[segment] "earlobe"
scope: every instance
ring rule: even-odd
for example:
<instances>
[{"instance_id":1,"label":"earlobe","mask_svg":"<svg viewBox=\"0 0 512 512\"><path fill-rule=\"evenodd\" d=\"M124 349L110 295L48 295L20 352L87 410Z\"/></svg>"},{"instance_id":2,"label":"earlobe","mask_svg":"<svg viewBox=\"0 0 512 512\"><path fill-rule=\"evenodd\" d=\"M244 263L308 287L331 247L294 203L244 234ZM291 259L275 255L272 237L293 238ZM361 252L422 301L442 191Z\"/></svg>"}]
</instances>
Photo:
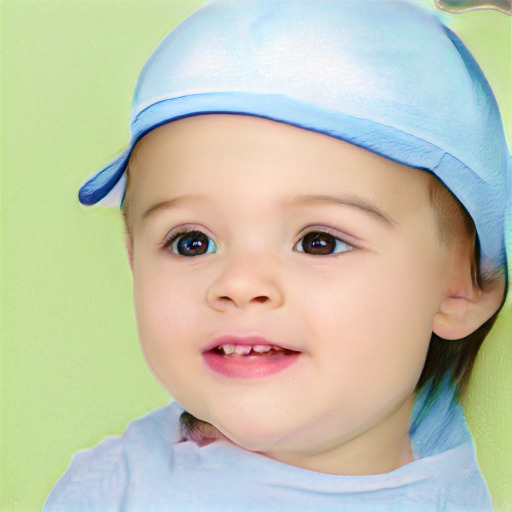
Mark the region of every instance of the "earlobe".
<instances>
[{"instance_id":1,"label":"earlobe","mask_svg":"<svg viewBox=\"0 0 512 512\"><path fill-rule=\"evenodd\" d=\"M479 288L476 284L472 285L471 290L467 293L452 293L443 299L438 312L434 315L432 329L435 334L443 339L452 340L463 339L475 331L489 319L493 316L500 306L504 295L504 279L500 277L485 287L485 290Z\"/></svg>"}]
</instances>

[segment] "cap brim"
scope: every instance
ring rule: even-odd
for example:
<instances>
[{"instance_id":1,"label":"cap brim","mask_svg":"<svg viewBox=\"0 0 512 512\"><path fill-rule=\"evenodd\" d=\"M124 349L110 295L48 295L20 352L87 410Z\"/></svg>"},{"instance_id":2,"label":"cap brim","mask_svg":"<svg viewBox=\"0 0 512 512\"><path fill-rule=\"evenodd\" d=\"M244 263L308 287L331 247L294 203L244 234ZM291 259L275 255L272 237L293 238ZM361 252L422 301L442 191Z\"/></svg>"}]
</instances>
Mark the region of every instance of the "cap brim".
<instances>
[{"instance_id":1,"label":"cap brim","mask_svg":"<svg viewBox=\"0 0 512 512\"><path fill-rule=\"evenodd\" d=\"M116 158L105 167L96 173L83 184L79 191L79 201L84 205L89 206L94 205L99 203L118 189L121 196L113 199L109 203L120 205L122 202L122 196L124 193L124 187L116 187L122 178L132 149L128 148L117 156Z\"/></svg>"}]
</instances>

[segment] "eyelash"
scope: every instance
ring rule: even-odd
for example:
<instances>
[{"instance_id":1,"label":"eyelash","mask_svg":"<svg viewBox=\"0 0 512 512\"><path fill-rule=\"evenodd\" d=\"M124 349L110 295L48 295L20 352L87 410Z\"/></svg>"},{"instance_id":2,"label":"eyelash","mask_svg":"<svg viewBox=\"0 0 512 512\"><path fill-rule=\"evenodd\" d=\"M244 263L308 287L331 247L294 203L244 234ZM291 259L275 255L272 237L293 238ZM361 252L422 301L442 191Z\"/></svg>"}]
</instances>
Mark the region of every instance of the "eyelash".
<instances>
[{"instance_id":1,"label":"eyelash","mask_svg":"<svg viewBox=\"0 0 512 512\"><path fill-rule=\"evenodd\" d=\"M342 244L346 249L336 253L320 254L313 254L307 253L303 250L297 250L297 252L303 253L312 256L326 256L339 257L339 255L353 250L356 247L342 239L338 235L327 228L313 228L301 235L301 236L294 245L294 249L309 235L313 234L322 235L328 235L332 237L336 245ZM168 235L162 245L162 250L171 251L175 256L190 257L196 257L202 255L212 253L209 250L205 253L197 255L187 256L179 253L173 250L174 244L179 241L180 237L187 234L196 233L204 235L209 241L208 248L209 249L211 243L215 244L211 238L200 229L187 228L185 227Z\"/></svg>"}]
</instances>

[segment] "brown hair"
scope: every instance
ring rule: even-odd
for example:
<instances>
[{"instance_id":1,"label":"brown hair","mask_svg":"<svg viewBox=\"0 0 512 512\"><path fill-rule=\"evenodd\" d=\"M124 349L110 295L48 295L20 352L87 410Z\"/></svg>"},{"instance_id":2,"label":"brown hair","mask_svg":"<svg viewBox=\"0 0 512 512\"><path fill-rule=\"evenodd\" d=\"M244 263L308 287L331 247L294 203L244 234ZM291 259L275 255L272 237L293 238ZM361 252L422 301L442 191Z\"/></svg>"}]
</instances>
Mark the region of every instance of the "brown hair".
<instances>
[{"instance_id":1,"label":"brown hair","mask_svg":"<svg viewBox=\"0 0 512 512\"><path fill-rule=\"evenodd\" d=\"M416 387L417 392L430 383L427 403L435 397L435 393L448 372L455 389L456 396L459 400L467 387L479 349L497 319L500 309L498 309L493 316L467 337L459 340L445 340L432 333L423 369ZM498 269L494 272L485 274L481 273L479 244L475 226L470 215L454 195L430 171L423 171L427 176L431 204L435 212L438 235L440 243L449 244L457 237L463 236L471 246L471 266L473 282L479 288L484 290L503 275L503 269ZM193 440L202 446L224 436L214 427L184 411L180 419L180 425L182 440ZM127 235L131 236L129 221L129 200L124 200L122 210ZM129 171L127 167L127 194L130 186Z\"/></svg>"}]
</instances>

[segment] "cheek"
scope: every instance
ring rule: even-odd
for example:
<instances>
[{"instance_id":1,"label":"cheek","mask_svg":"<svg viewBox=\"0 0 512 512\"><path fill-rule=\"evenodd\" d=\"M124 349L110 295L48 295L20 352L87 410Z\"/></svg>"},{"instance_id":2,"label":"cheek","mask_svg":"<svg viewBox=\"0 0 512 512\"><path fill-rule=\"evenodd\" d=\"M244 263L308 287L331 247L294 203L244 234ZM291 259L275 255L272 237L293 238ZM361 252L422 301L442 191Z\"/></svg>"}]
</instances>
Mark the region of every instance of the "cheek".
<instances>
[{"instance_id":1,"label":"cheek","mask_svg":"<svg viewBox=\"0 0 512 512\"><path fill-rule=\"evenodd\" d=\"M173 361L177 360L179 344L192 334L191 326L196 325L197 319L193 309L186 305L191 304L187 297L189 288L176 277L171 275L156 265L147 265L141 268L135 265L133 274L134 288L134 301L140 342L147 360L154 371L157 366L171 365Z\"/></svg>"},{"instance_id":2,"label":"cheek","mask_svg":"<svg viewBox=\"0 0 512 512\"><path fill-rule=\"evenodd\" d=\"M201 405L203 401L201 387L191 379L191 375L196 375L202 368L201 351L197 348L200 337L196 327L201 325L201 320L198 316L197 309L190 306L192 298L188 296L190 288L175 277L171 279L154 270L143 274L134 273L134 298L140 345L146 361L153 375L164 389L175 399L184 404ZM189 351L182 348L188 347Z\"/></svg>"},{"instance_id":3,"label":"cheek","mask_svg":"<svg viewBox=\"0 0 512 512\"><path fill-rule=\"evenodd\" d=\"M435 295L430 276L421 272L416 264L410 264L405 260L391 259L381 264L372 264L380 260L374 258L371 265L359 260L352 266L346 268L334 279L326 279L322 286L315 286L315 282L305 282L301 285L310 292L301 315L305 323L309 323L317 336L333 337L331 354L348 367L346 371L352 372L354 368L360 368L364 374L377 372L386 380L393 380L397 374L410 375L409 380L414 380L421 372L431 336L432 320L435 307Z\"/></svg>"}]
</instances>

